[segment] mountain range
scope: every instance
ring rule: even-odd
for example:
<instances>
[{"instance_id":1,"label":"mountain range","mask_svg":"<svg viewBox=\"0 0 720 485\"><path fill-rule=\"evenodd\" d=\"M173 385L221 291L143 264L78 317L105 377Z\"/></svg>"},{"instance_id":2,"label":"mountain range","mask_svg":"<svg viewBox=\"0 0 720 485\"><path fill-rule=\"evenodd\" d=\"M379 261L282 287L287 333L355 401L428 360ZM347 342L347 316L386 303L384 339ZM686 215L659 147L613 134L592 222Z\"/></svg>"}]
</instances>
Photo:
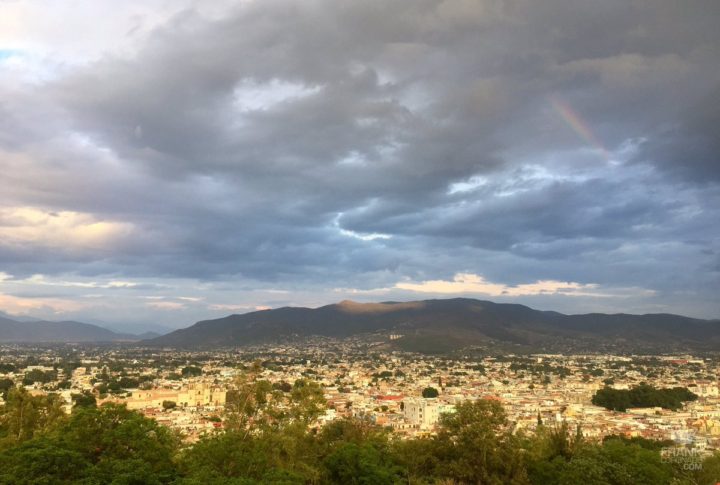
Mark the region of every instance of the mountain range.
<instances>
[{"instance_id":1,"label":"mountain range","mask_svg":"<svg viewBox=\"0 0 720 485\"><path fill-rule=\"evenodd\" d=\"M63 321L55 322L23 318L24 321L6 317L4 313L0 318L0 343L41 343L64 342L102 342L135 341L156 337L159 335L151 332L140 335L115 332L99 326L75 321Z\"/></svg>"},{"instance_id":2,"label":"mountain range","mask_svg":"<svg viewBox=\"0 0 720 485\"><path fill-rule=\"evenodd\" d=\"M606 314L596 313L569 315L551 311L541 311L517 304L496 303L465 298L403 302L361 303L346 301L317 308L287 307L234 315L212 320L201 321L191 326L145 342L149 345L185 348L229 347L297 340L314 336L341 338L367 336L376 340L385 338L389 347L424 352L443 352L471 346L488 346L521 350L572 351L651 351L712 350L720 348L720 321L696 319L672 314Z\"/></svg>"}]
</instances>

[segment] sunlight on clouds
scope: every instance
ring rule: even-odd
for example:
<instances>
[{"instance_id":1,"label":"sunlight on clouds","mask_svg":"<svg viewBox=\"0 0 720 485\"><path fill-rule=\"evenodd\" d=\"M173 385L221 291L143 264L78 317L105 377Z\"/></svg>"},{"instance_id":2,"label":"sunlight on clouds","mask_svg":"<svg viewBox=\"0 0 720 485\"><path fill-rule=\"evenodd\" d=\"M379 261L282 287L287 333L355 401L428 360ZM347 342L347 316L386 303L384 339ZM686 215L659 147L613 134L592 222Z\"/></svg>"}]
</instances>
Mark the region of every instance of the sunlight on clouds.
<instances>
[{"instance_id":1,"label":"sunlight on clouds","mask_svg":"<svg viewBox=\"0 0 720 485\"><path fill-rule=\"evenodd\" d=\"M59 298L24 298L0 293L0 308L4 311L14 314L23 315L29 312L39 310L49 310L53 313L58 314L79 311L87 306L77 301Z\"/></svg>"},{"instance_id":2,"label":"sunlight on clouds","mask_svg":"<svg viewBox=\"0 0 720 485\"><path fill-rule=\"evenodd\" d=\"M127 236L133 231L133 225L125 222L107 221L98 220L90 214L70 211L49 212L30 207L16 207L0 209L0 238L7 245L37 244L47 246L60 244L64 247L68 246L83 247L104 247L115 239Z\"/></svg>"},{"instance_id":3,"label":"sunlight on clouds","mask_svg":"<svg viewBox=\"0 0 720 485\"><path fill-rule=\"evenodd\" d=\"M186 308L185 304L179 302L167 301L154 301L145 303L145 306L151 308L158 310L167 310L171 311L176 310L182 310Z\"/></svg>"},{"instance_id":4,"label":"sunlight on clouds","mask_svg":"<svg viewBox=\"0 0 720 485\"><path fill-rule=\"evenodd\" d=\"M401 282L396 284L394 288L416 292L445 294L462 293L477 293L494 296L516 296L558 294L573 296L585 296L598 286L591 284L582 284L574 282L565 282L550 280L542 280L532 283L513 286L486 281L482 276L470 273L457 273L452 281L442 280L432 280L420 282Z\"/></svg>"},{"instance_id":5,"label":"sunlight on clouds","mask_svg":"<svg viewBox=\"0 0 720 485\"><path fill-rule=\"evenodd\" d=\"M41 274L35 274L27 278L19 279L3 278L0 272L0 281L7 280L14 285L35 286L45 286L71 288L115 289L134 289L140 286L138 283L126 281L110 281L106 283L95 281L70 281L58 279Z\"/></svg>"},{"instance_id":6,"label":"sunlight on clouds","mask_svg":"<svg viewBox=\"0 0 720 485\"><path fill-rule=\"evenodd\" d=\"M213 304L208 306L208 310L219 311L244 312L251 311L255 311L268 310L272 308L264 305L247 305L225 304Z\"/></svg>"}]
</instances>

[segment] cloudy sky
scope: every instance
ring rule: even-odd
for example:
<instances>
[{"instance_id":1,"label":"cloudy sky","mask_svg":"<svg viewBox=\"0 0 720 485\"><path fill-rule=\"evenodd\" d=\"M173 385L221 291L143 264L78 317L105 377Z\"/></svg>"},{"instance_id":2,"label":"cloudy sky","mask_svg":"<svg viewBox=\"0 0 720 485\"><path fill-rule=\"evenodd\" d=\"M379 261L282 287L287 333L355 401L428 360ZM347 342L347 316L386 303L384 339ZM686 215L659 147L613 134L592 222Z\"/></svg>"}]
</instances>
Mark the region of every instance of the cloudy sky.
<instances>
[{"instance_id":1,"label":"cloudy sky","mask_svg":"<svg viewBox=\"0 0 720 485\"><path fill-rule=\"evenodd\" d=\"M346 299L369 301L468 296L569 312L671 312L710 318L720 318L720 8L717 0L463 0L425 1L262 0L198 2L190 0L0 0L0 311L46 318L186 326L200 319L282 305L320 305Z\"/></svg>"}]
</instances>

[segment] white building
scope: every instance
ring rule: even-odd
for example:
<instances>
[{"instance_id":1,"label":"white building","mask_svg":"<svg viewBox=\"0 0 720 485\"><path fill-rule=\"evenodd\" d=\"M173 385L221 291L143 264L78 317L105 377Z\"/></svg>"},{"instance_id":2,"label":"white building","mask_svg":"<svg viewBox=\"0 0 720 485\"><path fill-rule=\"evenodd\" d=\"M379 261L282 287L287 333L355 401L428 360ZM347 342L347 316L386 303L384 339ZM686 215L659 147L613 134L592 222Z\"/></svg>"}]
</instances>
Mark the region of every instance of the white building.
<instances>
[{"instance_id":1,"label":"white building","mask_svg":"<svg viewBox=\"0 0 720 485\"><path fill-rule=\"evenodd\" d=\"M419 398L417 399L407 399L403 401L404 405L404 416L407 422L412 425L418 426L422 429L427 429L431 428L438 422L440 415L440 405L435 398Z\"/></svg>"}]
</instances>

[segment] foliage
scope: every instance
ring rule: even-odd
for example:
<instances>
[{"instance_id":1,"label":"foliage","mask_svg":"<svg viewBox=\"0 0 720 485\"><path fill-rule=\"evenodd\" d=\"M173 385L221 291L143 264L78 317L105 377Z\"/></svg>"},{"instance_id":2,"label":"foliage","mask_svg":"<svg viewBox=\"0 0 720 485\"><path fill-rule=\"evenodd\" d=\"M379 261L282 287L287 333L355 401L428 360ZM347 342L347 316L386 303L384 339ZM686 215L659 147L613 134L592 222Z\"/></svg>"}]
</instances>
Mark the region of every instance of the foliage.
<instances>
[{"instance_id":1,"label":"foliage","mask_svg":"<svg viewBox=\"0 0 720 485\"><path fill-rule=\"evenodd\" d=\"M421 484L578 484L621 485L714 483L720 475L720 455L704 459L701 470L685 471L661 460L660 449L668 443L635 438L609 437L599 444L583 440L581 427L571 429L564 423L550 427L540 424L534 436L512 433L501 403L489 399L458 404L455 413L443 415L435 436L401 440L366 419L337 420L316 431L309 426L323 409L322 391L315 381L298 380L285 392L260 378L260 371L250 371L235 384L237 393L224 422L235 422L229 429L204 436L196 443L182 447L177 436L164 426L120 405L81 406L78 398L69 418L60 411L57 396L31 396L26 390L11 388L6 405L0 409L0 484L70 483L159 484L197 485L204 484L389 484L398 483Z\"/></svg>"},{"instance_id":2,"label":"foliage","mask_svg":"<svg viewBox=\"0 0 720 485\"><path fill-rule=\"evenodd\" d=\"M434 398L438 397L439 393L438 390L432 387L427 387L423 389L422 393L422 397L425 398Z\"/></svg>"},{"instance_id":3,"label":"foliage","mask_svg":"<svg viewBox=\"0 0 720 485\"><path fill-rule=\"evenodd\" d=\"M198 367L192 366L185 366L181 371L181 375L184 377L190 377L201 376L202 374L202 369Z\"/></svg>"},{"instance_id":4,"label":"foliage","mask_svg":"<svg viewBox=\"0 0 720 485\"><path fill-rule=\"evenodd\" d=\"M659 389L647 384L641 384L629 390L619 390L608 387L598 390L592 399L592 403L610 410L623 411L629 408L644 407L661 407L665 409L677 410L682 407L683 402L696 400L698 396L693 393L686 388L682 387L677 387L669 389Z\"/></svg>"},{"instance_id":5,"label":"foliage","mask_svg":"<svg viewBox=\"0 0 720 485\"><path fill-rule=\"evenodd\" d=\"M118 405L106 404L99 408L81 407L69 419L58 422L53 429L43 431L36 436L0 453L0 461L4 465L0 472L0 483L26 484L35 483L136 483L158 484L171 482L176 476L176 466L172 458L179 443L174 434L154 421Z\"/></svg>"},{"instance_id":6,"label":"foliage","mask_svg":"<svg viewBox=\"0 0 720 485\"><path fill-rule=\"evenodd\" d=\"M5 405L0 410L0 449L32 439L36 433L46 431L65 417L61 401L57 395L53 394L34 396L23 388L11 388L8 393Z\"/></svg>"},{"instance_id":7,"label":"foliage","mask_svg":"<svg viewBox=\"0 0 720 485\"><path fill-rule=\"evenodd\" d=\"M259 378L260 366L255 366L252 370L238 377L233 388L227 393L225 407L227 416L226 427L232 430L246 430L250 427L260 428L268 426L281 427L291 423L303 423L307 425L316 419L322 412L326 405L322 389L317 382L306 379L298 379L287 392L273 385L268 381Z\"/></svg>"},{"instance_id":8,"label":"foliage","mask_svg":"<svg viewBox=\"0 0 720 485\"><path fill-rule=\"evenodd\" d=\"M572 485L580 483L616 485L650 485L672 482L674 472L670 464L662 463L659 452L620 440L609 440L601 445L588 445L577 448L570 456L549 455L529 466L531 483L539 485Z\"/></svg>"},{"instance_id":9,"label":"foliage","mask_svg":"<svg viewBox=\"0 0 720 485\"><path fill-rule=\"evenodd\" d=\"M23 380L23 385L31 385L35 383L39 383L43 384L57 380L57 371L52 370L50 371L43 371L38 369L34 369L27 372Z\"/></svg>"},{"instance_id":10,"label":"foliage","mask_svg":"<svg viewBox=\"0 0 720 485\"><path fill-rule=\"evenodd\" d=\"M4 378L0 379L0 397L6 398L5 397L10 389L14 387L14 381L8 378Z\"/></svg>"},{"instance_id":11,"label":"foliage","mask_svg":"<svg viewBox=\"0 0 720 485\"><path fill-rule=\"evenodd\" d=\"M369 443L358 444L354 443L344 443L333 451L324 461L324 465L327 471L327 477L331 483L338 483L358 485L381 485L386 484L390 485L397 482L401 475L401 468L392 463L391 459Z\"/></svg>"},{"instance_id":12,"label":"foliage","mask_svg":"<svg viewBox=\"0 0 720 485\"><path fill-rule=\"evenodd\" d=\"M91 393L86 391L78 394L72 394L73 409L86 408L93 408L97 406L97 402L95 396Z\"/></svg>"}]
</instances>

